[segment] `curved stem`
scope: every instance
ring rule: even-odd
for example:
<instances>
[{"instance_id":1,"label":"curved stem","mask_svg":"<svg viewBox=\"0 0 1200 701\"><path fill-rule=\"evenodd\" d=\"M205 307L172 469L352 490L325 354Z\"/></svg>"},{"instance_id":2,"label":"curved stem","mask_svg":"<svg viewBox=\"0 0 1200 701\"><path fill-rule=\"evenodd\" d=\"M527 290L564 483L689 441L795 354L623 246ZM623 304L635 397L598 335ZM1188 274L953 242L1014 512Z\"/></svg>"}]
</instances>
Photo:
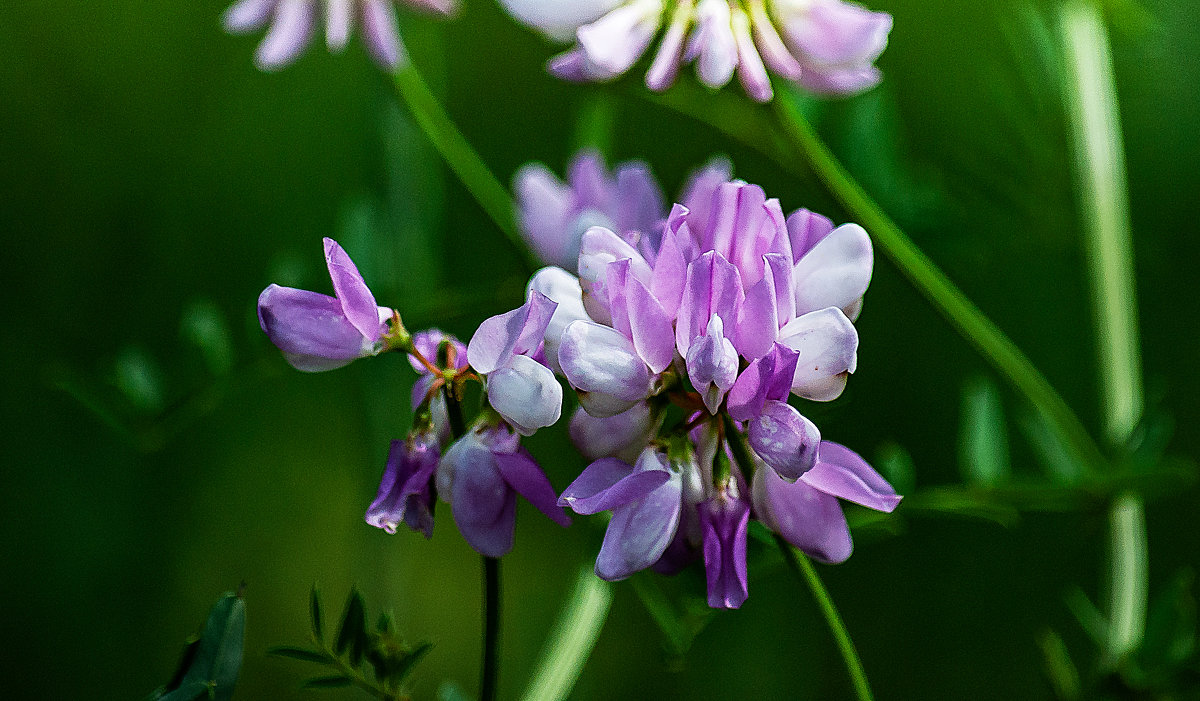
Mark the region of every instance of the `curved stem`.
<instances>
[{"instance_id":1,"label":"curved stem","mask_svg":"<svg viewBox=\"0 0 1200 701\"><path fill-rule=\"evenodd\" d=\"M1104 436L1111 446L1121 448L1129 444L1144 411L1133 250L1122 138L1111 55L1104 21L1095 3L1071 0L1063 5L1059 17L1066 67L1065 101L1073 139L1074 171L1091 280L1103 407ZM1148 547L1142 498L1132 491L1116 497L1110 508L1109 622L1104 663L1114 667L1141 645L1146 619L1148 579Z\"/></svg>"},{"instance_id":2,"label":"curved stem","mask_svg":"<svg viewBox=\"0 0 1200 701\"><path fill-rule=\"evenodd\" d=\"M852 640L830 596L808 558L799 552L776 533L774 537L789 568L806 583L812 592L833 635L851 678L857 698L861 701L871 701L873 698L865 671Z\"/></svg>"},{"instance_id":3,"label":"curved stem","mask_svg":"<svg viewBox=\"0 0 1200 701\"><path fill-rule=\"evenodd\" d=\"M783 99L775 99L774 104L778 120L791 143L805 158L826 187L871 235L896 266L957 331L1022 395L1045 415L1064 444L1070 446L1089 468L1096 469L1108 463L1096 444L1077 416L1026 356L904 233L850 175L822 141L796 106Z\"/></svg>"},{"instance_id":4,"label":"curved stem","mask_svg":"<svg viewBox=\"0 0 1200 701\"><path fill-rule=\"evenodd\" d=\"M494 175L462 134L410 60L404 62L394 75L392 82L401 101L405 104L419 126L451 169L512 245L530 271L540 267L525 244L516 227L513 202L508 190Z\"/></svg>"}]
</instances>

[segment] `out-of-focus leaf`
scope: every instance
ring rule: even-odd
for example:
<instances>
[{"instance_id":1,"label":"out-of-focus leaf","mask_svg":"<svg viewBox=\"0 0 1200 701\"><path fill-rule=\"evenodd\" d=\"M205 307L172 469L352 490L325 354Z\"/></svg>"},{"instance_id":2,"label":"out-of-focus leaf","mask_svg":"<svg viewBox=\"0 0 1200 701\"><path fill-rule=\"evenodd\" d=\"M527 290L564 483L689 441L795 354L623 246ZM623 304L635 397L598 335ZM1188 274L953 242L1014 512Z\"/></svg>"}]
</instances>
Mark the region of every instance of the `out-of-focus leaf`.
<instances>
[{"instance_id":1,"label":"out-of-focus leaf","mask_svg":"<svg viewBox=\"0 0 1200 701\"><path fill-rule=\"evenodd\" d=\"M1176 574L1165 590L1150 604L1143 642L1137 656L1140 667L1147 670L1157 670L1168 673L1177 669L1189 660L1196 651L1196 632L1197 612L1196 601L1191 591L1195 580L1194 573L1189 569Z\"/></svg>"},{"instance_id":2,"label":"out-of-focus leaf","mask_svg":"<svg viewBox=\"0 0 1200 701\"><path fill-rule=\"evenodd\" d=\"M966 382L962 390L961 421L959 436L959 466L965 481L987 487L995 486L1006 480L1011 472L1007 431L999 390L994 383L982 376Z\"/></svg>"},{"instance_id":3,"label":"out-of-focus leaf","mask_svg":"<svg viewBox=\"0 0 1200 701\"><path fill-rule=\"evenodd\" d=\"M712 618L713 610L704 605L700 606L689 606L687 601L675 603L661 585L660 576L652 572L644 571L636 574L629 579L637 595L665 636L668 650L674 656L682 656L689 650L695 638Z\"/></svg>"},{"instance_id":4,"label":"out-of-focus leaf","mask_svg":"<svg viewBox=\"0 0 1200 701\"><path fill-rule=\"evenodd\" d=\"M437 694L438 701L474 701L474 698L465 692L460 685L452 681L445 681L438 687Z\"/></svg>"},{"instance_id":5,"label":"out-of-focus leaf","mask_svg":"<svg viewBox=\"0 0 1200 701\"><path fill-rule=\"evenodd\" d=\"M356 667L360 664L368 644L365 617L365 607L360 593L354 587L349 595L335 644L335 651L339 654L348 653L352 665Z\"/></svg>"},{"instance_id":6,"label":"out-of-focus leaf","mask_svg":"<svg viewBox=\"0 0 1200 701\"><path fill-rule=\"evenodd\" d=\"M1147 410L1134 432L1125 448L1125 461L1132 471L1146 472L1162 465L1170 441L1174 434L1175 425L1171 416L1160 410Z\"/></svg>"},{"instance_id":7,"label":"out-of-focus leaf","mask_svg":"<svg viewBox=\"0 0 1200 701\"><path fill-rule=\"evenodd\" d=\"M588 92L576 116L573 140L575 152L582 149L595 149L607 157L612 155L612 141L618 106L606 90L593 90Z\"/></svg>"},{"instance_id":8,"label":"out-of-focus leaf","mask_svg":"<svg viewBox=\"0 0 1200 701\"><path fill-rule=\"evenodd\" d=\"M308 680L303 683L301 688L306 689L315 689L340 688L350 686L352 682L351 679L343 675L333 675L329 676L315 678Z\"/></svg>"},{"instance_id":9,"label":"out-of-focus leaf","mask_svg":"<svg viewBox=\"0 0 1200 701\"><path fill-rule=\"evenodd\" d=\"M1085 473L1085 468L1082 462L1073 451L1059 440L1056 432L1050 427L1045 418L1036 409L1018 415L1017 426L1032 449L1037 460L1049 478L1056 484L1069 485L1078 484Z\"/></svg>"},{"instance_id":10,"label":"out-of-focus leaf","mask_svg":"<svg viewBox=\"0 0 1200 701\"><path fill-rule=\"evenodd\" d=\"M1054 690L1055 696L1062 701L1075 701L1080 698L1082 692L1079 674L1061 637L1053 630L1048 628L1043 632L1038 641L1043 654L1045 669L1048 678Z\"/></svg>"},{"instance_id":11,"label":"out-of-focus leaf","mask_svg":"<svg viewBox=\"0 0 1200 701\"><path fill-rule=\"evenodd\" d=\"M212 685L198 681L192 681L185 683L175 690L160 696L151 697L157 701L197 701L210 698L210 693L213 689Z\"/></svg>"},{"instance_id":12,"label":"out-of-focus leaf","mask_svg":"<svg viewBox=\"0 0 1200 701\"><path fill-rule=\"evenodd\" d=\"M897 443L889 441L881 445L876 454L875 466L899 494L912 494L915 490L915 466L910 455L904 447Z\"/></svg>"},{"instance_id":13,"label":"out-of-focus leaf","mask_svg":"<svg viewBox=\"0 0 1200 701\"><path fill-rule=\"evenodd\" d=\"M234 357L230 330L224 315L218 306L210 300L195 300L187 306L181 318L181 336L199 348L208 370L214 375L221 376L225 375L232 369Z\"/></svg>"},{"instance_id":14,"label":"out-of-focus leaf","mask_svg":"<svg viewBox=\"0 0 1200 701\"><path fill-rule=\"evenodd\" d=\"M323 619L319 588L314 584L310 593L310 617L312 633L318 642L323 642L324 638L323 633Z\"/></svg>"},{"instance_id":15,"label":"out-of-focus leaf","mask_svg":"<svg viewBox=\"0 0 1200 701\"><path fill-rule=\"evenodd\" d=\"M1076 587L1067 592L1065 599L1065 603L1077 620L1084 631L1097 645L1102 646L1108 638L1108 621L1097 607L1082 589Z\"/></svg>"},{"instance_id":16,"label":"out-of-focus leaf","mask_svg":"<svg viewBox=\"0 0 1200 701\"><path fill-rule=\"evenodd\" d=\"M245 602L238 594L228 593L214 606L205 625L193 663L181 684L181 689L196 681L213 686L212 698L216 701L225 701L231 697L242 664L245 622Z\"/></svg>"},{"instance_id":17,"label":"out-of-focus leaf","mask_svg":"<svg viewBox=\"0 0 1200 701\"><path fill-rule=\"evenodd\" d=\"M268 654L311 662L322 663L330 662L330 658L322 652L293 647L284 646L269 648Z\"/></svg>"},{"instance_id":18,"label":"out-of-focus leaf","mask_svg":"<svg viewBox=\"0 0 1200 701\"><path fill-rule=\"evenodd\" d=\"M131 345L124 347L117 357L114 366L114 380L117 387L136 409L151 414L156 414L163 410L165 401L162 374L157 361L142 348Z\"/></svg>"},{"instance_id":19,"label":"out-of-focus leaf","mask_svg":"<svg viewBox=\"0 0 1200 701\"><path fill-rule=\"evenodd\" d=\"M423 643L416 648L401 660L392 668L387 671L386 677L389 683L396 685L401 684L408 676L418 662L432 650L433 646L431 643Z\"/></svg>"},{"instance_id":20,"label":"out-of-focus leaf","mask_svg":"<svg viewBox=\"0 0 1200 701\"><path fill-rule=\"evenodd\" d=\"M1161 21L1143 3L1136 0L1101 0L1101 4L1106 20L1112 28L1132 39L1145 39L1149 34L1159 31L1161 27Z\"/></svg>"}]
</instances>

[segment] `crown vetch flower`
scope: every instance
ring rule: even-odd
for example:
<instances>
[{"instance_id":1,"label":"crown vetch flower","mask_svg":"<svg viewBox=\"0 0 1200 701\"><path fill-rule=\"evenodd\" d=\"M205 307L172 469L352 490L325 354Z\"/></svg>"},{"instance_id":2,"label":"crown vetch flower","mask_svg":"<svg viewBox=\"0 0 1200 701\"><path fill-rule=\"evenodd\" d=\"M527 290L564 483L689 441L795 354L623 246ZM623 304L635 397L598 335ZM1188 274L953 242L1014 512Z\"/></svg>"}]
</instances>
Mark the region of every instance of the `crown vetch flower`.
<instances>
[{"instance_id":1,"label":"crown vetch flower","mask_svg":"<svg viewBox=\"0 0 1200 701\"><path fill-rule=\"evenodd\" d=\"M511 550L515 525L516 496L520 494L548 517L565 528L571 521L557 505L557 497L548 479L528 451L519 445L520 436L504 423L484 423L474 428L448 448L438 464L436 482L439 498L451 504L455 523L470 546L482 555L499 558Z\"/></svg>"},{"instance_id":2,"label":"crown vetch flower","mask_svg":"<svg viewBox=\"0 0 1200 701\"><path fill-rule=\"evenodd\" d=\"M885 48L892 18L840 0L678 0L672 4L659 0L501 0L514 17L557 41L576 40L574 48L550 60L548 70L560 78L577 82L610 80L628 71L647 50L665 23L666 28L645 78L647 87L659 92L672 86L682 64L695 62L699 80L712 88L722 87L736 75L749 96L764 103L774 96L768 72L822 94L855 94L875 85L881 77L873 62Z\"/></svg>"},{"instance_id":3,"label":"crown vetch flower","mask_svg":"<svg viewBox=\"0 0 1200 701\"><path fill-rule=\"evenodd\" d=\"M262 330L283 353L289 364L302 371L313 372L329 370L344 366L358 358L377 354L383 350L383 338L388 329L387 322L396 314L392 309L378 306L371 292L351 259L334 240L325 237L324 244L326 261L336 297L272 284L263 291L258 300L258 316Z\"/></svg>"},{"instance_id":4,"label":"crown vetch flower","mask_svg":"<svg viewBox=\"0 0 1200 701\"><path fill-rule=\"evenodd\" d=\"M413 530L424 533L426 538L432 538L433 525L432 484L440 456L437 434L434 430L414 431L407 440L393 440L390 447L387 463L376 498L368 508L365 518L370 525L380 528L391 534L396 533L398 524L403 523Z\"/></svg>"},{"instance_id":5,"label":"crown vetch flower","mask_svg":"<svg viewBox=\"0 0 1200 701\"><path fill-rule=\"evenodd\" d=\"M320 21L324 22L327 47L335 53L345 49L356 22L361 24L364 42L373 59L384 69L393 70L400 64L404 55L393 0L239 0L224 12L223 23L227 31L236 34L250 33L269 25L267 34L256 51L255 60L260 70L271 71L282 69L298 58L310 41ZM456 10L457 0L402 0L415 8L446 15Z\"/></svg>"},{"instance_id":6,"label":"crown vetch flower","mask_svg":"<svg viewBox=\"0 0 1200 701\"><path fill-rule=\"evenodd\" d=\"M818 561L825 563L839 563L848 559L852 551L851 534L837 498L845 499L875 510L890 513L902 499L889 484L857 454L842 445L829 441L821 441L817 464L790 484L770 469L757 469L754 474L752 494L755 515L764 525Z\"/></svg>"}]
</instances>

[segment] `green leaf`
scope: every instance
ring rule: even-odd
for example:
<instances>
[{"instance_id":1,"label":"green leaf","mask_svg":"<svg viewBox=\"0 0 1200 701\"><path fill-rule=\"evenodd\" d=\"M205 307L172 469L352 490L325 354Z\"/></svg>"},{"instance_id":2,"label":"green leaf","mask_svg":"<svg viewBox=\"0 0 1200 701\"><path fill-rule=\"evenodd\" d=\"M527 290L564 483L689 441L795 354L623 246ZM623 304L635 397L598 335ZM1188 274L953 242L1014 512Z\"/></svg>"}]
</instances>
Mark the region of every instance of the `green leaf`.
<instances>
[{"instance_id":1,"label":"green leaf","mask_svg":"<svg viewBox=\"0 0 1200 701\"><path fill-rule=\"evenodd\" d=\"M335 644L335 650L339 655L348 651L351 664L356 667L361 664L362 658L368 644L365 615L365 609L361 594L353 587L349 596Z\"/></svg>"},{"instance_id":2,"label":"green leaf","mask_svg":"<svg viewBox=\"0 0 1200 701\"><path fill-rule=\"evenodd\" d=\"M331 661L330 657L326 654L322 652L293 647L283 646L268 649L268 654L295 659L325 664Z\"/></svg>"},{"instance_id":3,"label":"green leaf","mask_svg":"<svg viewBox=\"0 0 1200 701\"><path fill-rule=\"evenodd\" d=\"M1079 483L1087 470L1077 454L1061 441L1058 435L1041 412L1035 410L1018 415L1017 424L1043 470L1054 483L1062 485L1074 485Z\"/></svg>"},{"instance_id":4,"label":"green leaf","mask_svg":"<svg viewBox=\"0 0 1200 701\"><path fill-rule=\"evenodd\" d=\"M193 663L181 684L181 688L186 688L197 681L213 687L211 697L217 701L226 701L230 698L242 664L245 622L245 602L238 594L229 593L216 603L209 615Z\"/></svg>"},{"instance_id":5,"label":"green leaf","mask_svg":"<svg viewBox=\"0 0 1200 701\"><path fill-rule=\"evenodd\" d=\"M1039 642L1043 655L1046 673L1054 690L1056 697L1062 701L1075 701L1080 698L1082 692L1078 670L1072 661L1065 644L1060 636L1053 629L1046 629L1039 638Z\"/></svg>"},{"instance_id":6,"label":"green leaf","mask_svg":"<svg viewBox=\"0 0 1200 701\"><path fill-rule=\"evenodd\" d=\"M225 317L220 308L210 300L196 300L189 304L181 318L181 335L199 349L210 372L214 375L221 376L227 374L233 366L233 346L231 333Z\"/></svg>"},{"instance_id":7,"label":"green leaf","mask_svg":"<svg viewBox=\"0 0 1200 701\"><path fill-rule=\"evenodd\" d=\"M663 589L661 577L653 573L644 571L634 575L628 580L655 622L666 637L667 650L673 655L679 657L686 654L697 636L711 620L714 611L701 601L699 606L685 598L677 602Z\"/></svg>"},{"instance_id":8,"label":"green leaf","mask_svg":"<svg viewBox=\"0 0 1200 701\"><path fill-rule=\"evenodd\" d=\"M1189 569L1179 572L1152 603L1149 610L1143 643L1138 653L1138 661L1144 669L1168 672L1179 668L1192 657L1196 650L1197 604L1192 592L1194 573Z\"/></svg>"},{"instance_id":9,"label":"green leaf","mask_svg":"<svg viewBox=\"0 0 1200 701\"><path fill-rule=\"evenodd\" d=\"M387 676L387 680L393 684L398 685L404 681L418 662L432 649L433 645L430 643L423 643L415 649L401 660L397 664L393 669L389 670Z\"/></svg>"},{"instance_id":10,"label":"green leaf","mask_svg":"<svg viewBox=\"0 0 1200 701\"><path fill-rule=\"evenodd\" d=\"M323 643L324 638L323 633L322 610L319 589L315 583L311 589L310 598L310 612L312 632L316 640Z\"/></svg>"},{"instance_id":11,"label":"green leaf","mask_svg":"<svg viewBox=\"0 0 1200 701\"><path fill-rule=\"evenodd\" d=\"M149 414L159 414L165 407L164 385L161 369L155 358L142 348L132 345L122 349L115 362L114 369L116 386L136 409Z\"/></svg>"},{"instance_id":12,"label":"green leaf","mask_svg":"<svg viewBox=\"0 0 1200 701\"><path fill-rule=\"evenodd\" d=\"M906 495L911 494L915 491L916 481L916 470L912 458L906 449L898 443L889 441L882 444L876 454L875 466L894 488L898 494Z\"/></svg>"},{"instance_id":13,"label":"green leaf","mask_svg":"<svg viewBox=\"0 0 1200 701\"><path fill-rule=\"evenodd\" d=\"M301 688L306 689L339 688L350 686L353 682L350 678L343 675L334 675L310 679L304 682Z\"/></svg>"},{"instance_id":14,"label":"green leaf","mask_svg":"<svg viewBox=\"0 0 1200 701\"><path fill-rule=\"evenodd\" d=\"M1007 431L999 390L994 383L982 376L966 382L962 390L962 407L959 440L959 464L966 482L988 487L995 486L1005 481L1011 472Z\"/></svg>"}]
</instances>

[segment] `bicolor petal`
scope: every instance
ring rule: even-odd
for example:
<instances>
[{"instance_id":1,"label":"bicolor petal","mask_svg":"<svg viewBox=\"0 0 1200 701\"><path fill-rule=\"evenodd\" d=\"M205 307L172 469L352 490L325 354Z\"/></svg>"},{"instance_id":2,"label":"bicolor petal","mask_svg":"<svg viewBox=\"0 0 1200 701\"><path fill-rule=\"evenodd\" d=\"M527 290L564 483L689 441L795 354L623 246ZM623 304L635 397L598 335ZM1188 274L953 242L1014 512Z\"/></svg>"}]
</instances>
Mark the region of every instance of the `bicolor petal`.
<instances>
[{"instance_id":1,"label":"bicolor petal","mask_svg":"<svg viewBox=\"0 0 1200 701\"><path fill-rule=\"evenodd\" d=\"M768 528L819 562L830 564L842 562L849 558L852 551L852 543L849 528L837 498L808 485L803 478L792 483L787 482L772 469L757 469L753 479L753 500L756 517Z\"/></svg>"},{"instance_id":2,"label":"bicolor petal","mask_svg":"<svg viewBox=\"0 0 1200 701\"><path fill-rule=\"evenodd\" d=\"M604 457L615 457L632 461L649 441L658 425L659 418L647 402L639 402L626 411L607 417L595 417L582 408L576 410L569 423L569 434L574 445L586 459L595 460Z\"/></svg>"},{"instance_id":3,"label":"bicolor petal","mask_svg":"<svg viewBox=\"0 0 1200 701\"><path fill-rule=\"evenodd\" d=\"M844 389L847 376L856 368L858 336L854 326L840 309L832 307L804 314L785 325L779 332L779 342L797 351L799 355L791 390L799 396L816 401L830 401L838 397Z\"/></svg>"},{"instance_id":4,"label":"bicolor petal","mask_svg":"<svg viewBox=\"0 0 1200 701\"><path fill-rule=\"evenodd\" d=\"M750 421L748 433L749 443L759 457L785 479L794 480L813 469L817 462L820 433L817 427L797 410L784 402L771 400L765 403L761 414Z\"/></svg>"},{"instance_id":5,"label":"bicolor petal","mask_svg":"<svg viewBox=\"0 0 1200 701\"><path fill-rule=\"evenodd\" d=\"M526 356L518 355L510 359L509 364L490 373L487 379L488 400L491 406L522 435L531 435L538 429L553 425L561 416L562 388L550 369Z\"/></svg>"},{"instance_id":6,"label":"bicolor petal","mask_svg":"<svg viewBox=\"0 0 1200 701\"><path fill-rule=\"evenodd\" d=\"M894 510L902 498L887 481L856 453L842 445L829 441L820 443L820 452L816 466L801 478L809 485L827 494L851 501L875 510L889 513Z\"/></svg>"},{"instance_id":7,"label":"bicolor petal","mask_svg":"<svg viewBox=\"0 0 1200 701\"><path fill-rule=\"evenodd\" d=\"M468 345L467 354L470 365L477 371L486 375L498 368L507 365L513 356L531 353L541 344L558 303L536 290L530 290L525 304L516 310L492 317L481 323Z\"/></svg>"},{"instance_id":8,"label":"bicolor petal","mask_svg":"<svg viewBox=\"0 0 1200 701\"><path fill-rule=\"evenodd\" d=\"M793 270L793 277L797 313L801 314L832 306L845 310L852 308L862 297L870 282L873 265L872 245L866 231L856 224L845 224L831 232L812 247L796 264Z\"/></svg>"},{"instance_id":9,"label":"bicolor petal","mask_svg":"<svg viewBox=\"0 0 1200 701\"><path fill-rule=\"evenodd\" d=\"M558 356L563 372L572 386L581 393L581 403L594 415L612 415L629 408L649 395L651 387L651 373L629 339L610 327L586 321L576 321L569 325L563 334ZM584 398L585 393L599 393L627 402L626 406L611 414L598 414L592 411Z\"/></svg>"}]
</instances>

